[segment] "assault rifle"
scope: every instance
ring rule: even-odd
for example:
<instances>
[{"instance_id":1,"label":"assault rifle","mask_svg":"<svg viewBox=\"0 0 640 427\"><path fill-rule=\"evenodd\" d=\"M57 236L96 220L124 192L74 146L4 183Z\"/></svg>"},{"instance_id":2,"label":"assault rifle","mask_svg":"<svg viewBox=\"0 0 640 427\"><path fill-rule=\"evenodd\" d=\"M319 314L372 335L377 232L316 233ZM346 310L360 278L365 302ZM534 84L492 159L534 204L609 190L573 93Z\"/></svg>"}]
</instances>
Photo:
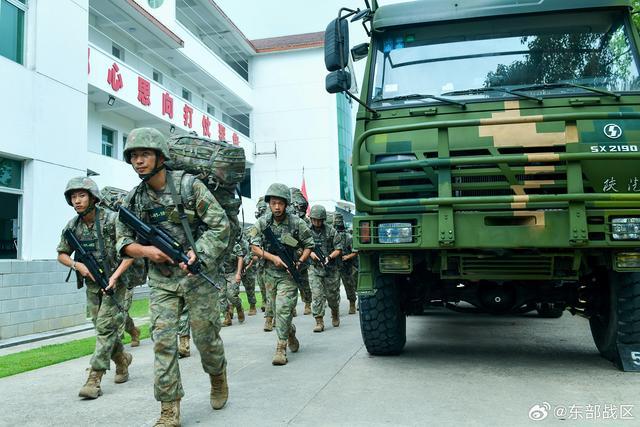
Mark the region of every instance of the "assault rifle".
<instances>
[{"instance_id":1,"label":"assault rifle","mask_svg":"<svg viewBox=\"0 0 640 427\"><path fill-rule=\"evenodd\" d=\"M263 231L264 235L269 242L272 248L274 248L276 255L282 260L293 279L300 289L303 284L302 277L296 265L292 252L286 249L286 248L274 234L270 227L268 225Z\"/></svg>"},{"instance_id":2,"label":"assault rifle","mask_svg":"<svg viewBox=\"0 0 640 427\"><path fill-rule=\"evenodd\" d=\"M325 268L328 267L332 260L327 261L328 258L324 253L319 244L316 244L313 250L313 252L317 255L320 260L316 262L318 263L321 268Z\"/></svg>"},{"instance_id":3,"label":"assault rifle","mask_svg":"<svg viewBox=\"0 0 640 427\"><path fill-rule=\"evenodd\" d=\"M68 229L63 232L65 238L76 254L77 259L81 261L87 268L97 283L104 292L104 293L112 298L113 302L121 312L125 312L123 308L115 298L113 289L107 289L108 285L109 285L105 270L91 253L86 251L71 229Z\"/></svg>"},{"instance_id":4,"label":"assault rifle","mask_svg":"<svg viewBox=\"0 0 640 427\"><path fill-rule=\"evenodd\" d=\"M119 219L126 225L138 234L141 239L150 245L154 246L165 254L175 263L185 263L189 272L195 275L199 275L217 289L221 289L216 283L203 272L203 265L198 259L191 265L188 264L189 258L185 253L181 244L164 230L156 226L147 224L141 220L125 207L121 206L119 210Z\"/></svg>"}]
</instances>

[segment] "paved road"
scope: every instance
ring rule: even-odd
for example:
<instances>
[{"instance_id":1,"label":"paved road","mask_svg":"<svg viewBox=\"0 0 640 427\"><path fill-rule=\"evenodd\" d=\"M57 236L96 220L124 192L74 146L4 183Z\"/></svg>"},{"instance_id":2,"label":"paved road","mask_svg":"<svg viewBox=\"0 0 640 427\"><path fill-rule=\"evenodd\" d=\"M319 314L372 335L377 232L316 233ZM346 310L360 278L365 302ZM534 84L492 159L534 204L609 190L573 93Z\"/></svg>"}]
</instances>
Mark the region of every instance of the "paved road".
<instances>
[{"instance_id":1,"label":"paved road","mask_svg":"<svg viewBox=\"0 0 640 427\"><path fill-rule=\"evenodd\" d=\"M300 353L289 355L289 365L275 368L270 363L275 345L275 334L262 332L262 316L251 317L242 325L236 324L222 331L229 366L230 400L222 411L211 411L208 400L209 387L208 378L201 369L197 352L180 362L186 396L181 404L183 426L246 425L274 426L289 424L298 426L367 425L481 425L504 426L535 425L640 425L640 375L620 372L598 356L591 339L586 320L566 315L558 320L518 317L480 317L448 312L437 312L408 319L408 344L402 357L369 357L361 341L357 316L343 314L340 329L328 327L325 333L313 335L310 315L296 318L301 344ZM0 425L17 426L83 426L151 426L159 414L159 405L152 397L152 348L148 340L135 350L130 382L120 385L113 384L113 370L103 380L104 396L94 401L81 401L76 395L85 378L88 357L0 380ZM540 422L529 421L529 408L547 401L551 408L548 417ZM574 421L572 416L596 414L584 405L601 405L595 421ZM569 412L571 405L578 405L573 415L568 412L561 421L552 413L557 406L565 406ZM620 405L633 405L631 421L620 421ZM603 420L604 404L617 407L616 419Z\"/></svg>"}]
</instances>

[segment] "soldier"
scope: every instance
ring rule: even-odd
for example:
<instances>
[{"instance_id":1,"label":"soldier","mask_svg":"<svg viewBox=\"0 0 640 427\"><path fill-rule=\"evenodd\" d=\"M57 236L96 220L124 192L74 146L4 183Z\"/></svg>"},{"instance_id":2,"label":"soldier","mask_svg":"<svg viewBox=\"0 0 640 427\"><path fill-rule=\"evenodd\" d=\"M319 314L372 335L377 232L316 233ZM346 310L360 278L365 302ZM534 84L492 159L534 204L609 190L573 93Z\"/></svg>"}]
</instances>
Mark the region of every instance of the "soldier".
<instances>
[{"instance_id":1,"label":"soldier","mask_svg":"<svg viewBox=\"0 0 640 427\"><path fill-rule=\"evenodd\" d=\"M348 299L350 304L348 314L356 314L356 278L354 272L356 271L355 262L358 252L353 250L352 237L345 228L343 216L339 213L334 213L334 226L342 241L343 247L341 262L338 263L340 276Z\"/></svg>"},{"instance_id":2,"label":"soldier","mask_svg":"<svg viewBox=\"0 0 640 427\"><path fill-rule=\"evenodd\" d=\"M179 317L185 304L189 309L190 324L195 344L200 354L203 370L209 375L211 384L210 403L213 409L221 409L227 401L228 393L224 348L220 333L220 317L218 293L203 277L189 274L184 263L177 265L158 248L138 243L133 231L119 220L117 224L117 251L136 258L148 258L150 266L149 274L151 326L155 357L154 368L154 392L156 400L161 401L161 414L156 426L180 426L180 400L184 394L179 374L177 340ZM203 271L208 275L216 275L221 256L229 245L230 227L226 213L202 181L182 171L167 171L165 161L170 159L168 145L160 132L152 128L139 128L131 131L124 154L125 160L132 165L142 182L130 192L124 204L143 221L157 225L188 249L189 265L199 259L203 264ZM178 213L184 206L189 225L182 226Z\"/></svg>"},{"instance_id":3,"label":"soldier","mask_svg":"<svg viewBox=\"0 0 640 427\"><path fill-rule=\"evenodd\" d=\"M220 305L221 311L225 312L225 318L222 324L223 327L232 325L233 310L235 306L240 324L244 322L245 318L241 300L239 296L239 288L241 283L243 266L245 251L240 243L235 243L232 251L225 255L222 268L224 273L225 279L221 289Z\"/></svg>"},{"instance_id":4,"label":"soldier","mask_svg":"<svg viewBox=\"0 0 640 427\"><path fill-rule=\"evenodd\" d=\"M311 230L314 242L314 250L311 254L311 258L315 261L310 270L310 279L313 296L312 313L317 322L312 332L320 332L324 331L325 300L332 311L332 327L339 327L340 279L337 267L336 259L341 256L342 248L342 242L335 229L325 223L327 216L325 208L320 205L314 205L309 213L312 225ZM321 251L325 258L323 259L317 253Z\"/></svg>"},{"instance_id":5,"label":"soldier","mask_svg":"<svg viewBox=\"0 0 640 427\"><path fill-rule=\"evenodd\" d=\"M242 244L246 255L245 256L243 262L242 281L249 305L250 305L248 315L252 316L256 315L256 303L257 303L255 291L256 273L256 262L258 261L258 257L251 252L247 239L243 235Z\"/></svg>"},{"instance_id":6,"label":"soldier","mask_svg":"<svg viewBox=\"0 0 640 427\"><path fill-rule=\"evenodd\" d=\"M260 289L262 300L261 311L265 313L265 317L267 317L269 313L267 309L270 303L269 299L269 295L266 289L264 278L264 268L265 260L259 257L255 263L256 271L255 273L256 281ZM268 207L263 197L259 197L256 207L256 211L255 215L256 219L267 214ZM265 320L265 332L273 331L273 323L270 321L267 328L267 323ZM273 319L273 309L271 312L271 319ZM251 246L249 240L249 247Z\"/></svg>"},{"instance_id":7,"label":"soldier","mask_svg":"<svg viewBox=\"0 0 640 427\"><path fill-rule=\"evenodd\" d=\"M147 269L144 260L138 259L121 275L119 282L126 288L123 305L125 320L119 327L118 335L123 338L126 331L131 337L131 347L137 347L140 343L140 330L135 325L134 320L129 316L129 311L132 305L135 287L145 284L147 280ZM100 194L100 206L113 212L117 212L128 192L118 188L106 186L101 189Z\"/></svg>"},{"instance_id":8,"label":"soldier","mask_svg":"<svg viewBox=\"0 0 640 427\"><path fill-rule=\"evenodd\" d=\"M110 368L110 359L114 361L116 366L115 383L119 384L127 381L129 377L128 368L132 361L132 355L124 351L118 329L124 320L123 314L117 306L123 304L126 287L118 285L118 279L122 273L131 264L132 259L120 263L115 249L116 237L116 216L114 212L96 207L100 197L98 188L94 181L86 177L80 177L69 180L64 193L67 203L72 206L77 214L64 228L57 250L60 263L75 270L78 289L86 284L86 293L87 307L94 325L96 334L96 344L90 363L90 369L87 381L78 393L81 398L95 399L103 394L100 385L103 374ZM107 297L96 282L94 277L83 262L73 260L71 256L74 250L64 236L64 232L68 229L72 231L86 251L93 254L108 275L113 272L107 289L114 289L113 297Z\"/></svg>"},{"instance_id":9,"label":"soldier","mask_svg":"<svg viewBox=\"0 0 640 427\"><path fill-rule=\"evenodd\" d=\"M294 211L300 218L304 220L308 227L312 227L310 221L306 214L308 207L308 202L302 193L300 189L294 187L290 187L292 204ZM308 265L301 266L300 271L302 279L302 283L300 287L300 296L305 305L303 314L307 315L311 314L312 293L311 291L308 272Z\"/></svg>"},{"instance_id":10,"label":"soldier","mask_svg":"<svg viewBox=\"0 0 640 427\"><path fill-rule=\"evenodd\" d=\"M297 262L302 265L308 257L313 246L313 240L309 229L305 223L295 215L288 214L286 209L290 202L290 195L289 188L283 184L274 183L270 185L265 195L265 201L269 206L271 214L260 217L248 233L253 253L266 260L264 277L271 301L275 301L275 314L277 315L276 328L278 339L276 350L272 361L272 365L283 365L287 363L286 351L287 343L292 352L297 352L299 348L299 343L295 335L295 327L292 322L293 310L297 301L298 287L278 253L274 244L264 235L264 231L268 228L292 258L297 248L304 248ZM267 316L266 321L270 323L272 319Z\"/></svg>"}]
</instances>

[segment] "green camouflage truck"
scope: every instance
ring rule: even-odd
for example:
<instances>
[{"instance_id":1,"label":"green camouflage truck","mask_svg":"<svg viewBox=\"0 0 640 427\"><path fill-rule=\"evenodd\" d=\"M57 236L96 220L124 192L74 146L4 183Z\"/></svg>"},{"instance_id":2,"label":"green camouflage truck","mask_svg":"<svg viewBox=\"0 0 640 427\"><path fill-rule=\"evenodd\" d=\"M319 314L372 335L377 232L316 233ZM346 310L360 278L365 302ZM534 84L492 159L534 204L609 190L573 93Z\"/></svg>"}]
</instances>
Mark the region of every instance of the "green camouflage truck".
<instances>
[{"instance_id":1,"label":"green camouflage truck","mask_svg":"<svg viewBox=\"0 0 640 427\"><path fill-rule=\"evenodd\" d=\"M537 312L542 317L560 317L565 310L588 319L593 338L601 355L626 370L640 369L640 40L634 25L630 0L426 0L384 5L366 2L364 10L341 9L337 18L328 25L325 37L326 88L329 93L344 94L359 103L352 158L356 214L354 221L354 245L359 252L358 292L362 336L368 352L377 356L401 353L406 341L406 317L434 306L460 311L495 314ZM353 61L367 59L359 97L351 93ZM349 22L361 23L371 42L349 46Z\"/></svg>"}]
</instances>

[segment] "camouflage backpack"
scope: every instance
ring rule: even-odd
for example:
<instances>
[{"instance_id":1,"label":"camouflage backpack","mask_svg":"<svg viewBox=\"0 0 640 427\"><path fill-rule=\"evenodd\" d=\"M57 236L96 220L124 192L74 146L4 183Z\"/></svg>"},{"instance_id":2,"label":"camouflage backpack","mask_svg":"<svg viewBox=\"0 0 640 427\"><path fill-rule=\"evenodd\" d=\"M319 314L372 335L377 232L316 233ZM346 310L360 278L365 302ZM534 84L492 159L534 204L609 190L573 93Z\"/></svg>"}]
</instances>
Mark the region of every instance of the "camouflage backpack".
<instances>
[{"instance_id":1,"label":"camouflage backpack","mask_svg":"<svg viewBox=\"0 0 640 427\"><path fill-rule=\"evenodd\" d=\"M141 258L135 260L133 264L124 272L120 278L120 282L126 286L129 289L145 284L147 281L148 266L145 260ZM105 208L117 212L124 201L128 193L127 191L114 187L106 186L101 189L100 194L101 205Z\"/></svg>"},{"instance_id":2,"label":"camouflage backpack","mask_svg":"<svg viewBox=\"0 0 640 427\"><path fill-rule=\"evenodd\" d=\"M170 159L167 164L172 170L182 170L194 175L203 181L227 214L231 228L230 249L240 236L241 228L238 216L242 202L240 197L236 196L236 186L244 180L246 163L244 149L222 141L216 141L201 137L189 135L171 136L167 141L169 148Z\"/></svg>"}]
</instances>

